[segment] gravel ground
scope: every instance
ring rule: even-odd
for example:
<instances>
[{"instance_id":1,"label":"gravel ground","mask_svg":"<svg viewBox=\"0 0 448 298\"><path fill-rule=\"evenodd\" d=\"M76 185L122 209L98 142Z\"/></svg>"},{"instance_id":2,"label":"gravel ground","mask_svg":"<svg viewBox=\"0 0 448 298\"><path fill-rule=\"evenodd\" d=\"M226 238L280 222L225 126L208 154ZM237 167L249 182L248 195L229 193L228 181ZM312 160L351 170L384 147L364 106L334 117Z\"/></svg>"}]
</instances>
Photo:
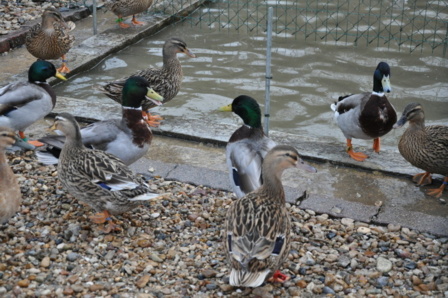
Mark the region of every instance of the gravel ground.
<instances>
[{"instance_id":1,"label":"gravel ground","mask_svg":"<svg viewBox=\"0 0 448 298\"><path fill-rule=\"evenodd\" d=\"M28 21L40 19L42 13L46 8L51 7L60 8L65 6L66 7L69 0L45 1L39 1L34 2L31 0L0 0L0 35L4 35L18 29ZM71 1L72 5L76 5L76 1Z\"/></svg>"},{"instance_id":2,"label":"gravel ground","mask_svg":"<svg viewBox=\"0 0 448 298\"><path fill-rule=\"evenodd\" d=\"M172 193L170 195L117 217L123 231L104 235L97 225L91 224L88 219L92 210L64 192L57 180L56 167L37 164L32 151L10 154L8 158L21 184L24 200L20 212L6 224L0 227L0 297L74 296L91 297L95 296L114 297L214 297L227 296L270 297L313 296L320 294L371 296L405 295L414 297L426 295L448 297L448 239L391 225L386 227L371 225L346 218L338 219L288 205L293 223L293 242L288 261L283 265L283 272L293 277L284 284L268 284L255 289L239 289L228 285L228 270L222 250L221 229L226 211L233 199L232 193L156 178L149 181L152 188L159 193Z\"/></svg>"}]
</instances>

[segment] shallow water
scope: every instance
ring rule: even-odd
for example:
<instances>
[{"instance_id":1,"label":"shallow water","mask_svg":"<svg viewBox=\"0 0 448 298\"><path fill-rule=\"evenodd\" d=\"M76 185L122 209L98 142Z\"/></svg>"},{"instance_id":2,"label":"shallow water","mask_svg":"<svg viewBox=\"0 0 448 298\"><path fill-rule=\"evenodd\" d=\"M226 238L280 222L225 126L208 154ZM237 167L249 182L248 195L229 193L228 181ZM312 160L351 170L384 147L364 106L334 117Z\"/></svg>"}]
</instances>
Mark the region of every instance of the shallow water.
<instances>
[{"instance_id":1,"label":"shallow water","mask_svg":"<svg viewBox=\"0 0 448 298\"><path fill-rule=\"evenodd\" d=\"M416 53L400 52L385 48L360 46L356 47L340 44L306 41L297 37L274 36L272 54L271 109L270 129L293 133L330 142L345 144L344 136L334 122L330 104L337 100L338 96L371 90L373 72L378 62L385 61L390 64L392 73L391 77L392 93L387 95L399 114L409 102L420 102L425 108L427 124L448 124L448 59L434 56L429 53ZM138 70L151 66L159 68L162 64L162 46L165 40L172 36L180 36L187 42L188 46L198 57L194 59L179 54L183 66L184 76L182 88L176 98L162 107L153 109L164 117L166 122L173 117L197 118L212 117L219 122L241 123L240 119L233 114L216 112L217 107L230 103L232 99L241 94L248 94L264 104L266 42L264 33L244 33L231 29L221 29L191 25L186 21L168 27L155 35L145 39L106 59L90 71L83 73L56 87L57 93L65 96L98 101L110 101L110 99L92 88L92 84L99 84L131 74ZM383 139L383 145L395 148L403 130L389 132ZM372 143L356 139L355 144L366 145Z\"/></svg>"}]
</instances>

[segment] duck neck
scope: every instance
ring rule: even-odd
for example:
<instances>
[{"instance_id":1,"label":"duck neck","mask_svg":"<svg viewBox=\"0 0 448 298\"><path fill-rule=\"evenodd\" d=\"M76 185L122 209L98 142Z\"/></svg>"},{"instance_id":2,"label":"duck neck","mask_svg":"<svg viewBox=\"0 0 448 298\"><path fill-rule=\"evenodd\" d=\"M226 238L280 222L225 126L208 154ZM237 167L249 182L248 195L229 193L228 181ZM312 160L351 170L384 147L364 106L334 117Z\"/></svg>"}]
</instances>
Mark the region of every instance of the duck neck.
<instances>
[{"instance_id":1,"label":"duck neck","mask_svg":"<svg viewBox=\"0 0 448 298\"><path fill-rule=\"evenodd\" d=\"M266 165L265 163L262 170L263 184L261 188L262 192L268 195L268 197L273 199L276 203L281 204L286 204L284 189L281 181L281 177L283 170L277 169L274 165L270 164Z\"/></svg>"},{"instance_id":2,"label":"duck neck","mask_svg":"<svg viewBox=\"0 0 448 298\"><path fill-rule=\"evenodd\" d=\"M78 150L84 148L84 146L82 142L82 139L79 127L76 127L76 130L70 134L68 135L66 135L66 139L65 144L68 145L63 147L65 148L70 148L70 150Z\"/></svg>"},{"instance_id":3,"label":"duck neck","mask_svg":"<svg viewBox=\"0 0 448 298\"><path fill-rule=\"evenodd\" d=\"M381 80L374 78L373 87L373 91L372 93L377 95L379 96L383 96L384 94L383 86L382 85Z\"/></svg>"},{"instance_id":4,"label":"duck neck","mask_svg":"<svg viewBox=\"0 0 448 298\"><path fill-rule=\"evenodd\" d=\"M172 54L173 53L166 53L164 49L163 56L163 69L168 70L170 70L170 73L181 73L182 75L182 70L181 65L176 53Z\"/></svg>"}]
</instances>

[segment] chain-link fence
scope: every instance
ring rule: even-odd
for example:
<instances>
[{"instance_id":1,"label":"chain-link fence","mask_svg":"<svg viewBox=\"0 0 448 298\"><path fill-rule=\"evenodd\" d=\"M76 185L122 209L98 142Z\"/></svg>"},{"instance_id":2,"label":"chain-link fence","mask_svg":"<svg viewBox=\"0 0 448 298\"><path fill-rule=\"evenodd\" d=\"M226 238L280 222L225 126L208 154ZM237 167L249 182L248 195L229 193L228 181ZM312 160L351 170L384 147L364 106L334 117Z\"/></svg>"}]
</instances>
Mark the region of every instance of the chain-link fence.
<instances>
[{"instance_id":1,"label":"chain-link fence","mask_svg":"<svg viewBox=\"0 0 448 298\"><path fill-rule=\"evenodd\" d=\"M293 35L297 38L303 38L307 40L352 44L356 46L372 46L411 52L428 50L435 55L446 56L448 41L448 0L309 0L257 1L243 0L218 0L206 2L195 14L182 18L195 26L210 26L230 30L265 31L268 7L274 7L274 17L273 30L276 35ZM159 12L175 11L174 6L183 5L192 0L165 0L163 4L159 6Z\"/></svg>"}]
</instances>

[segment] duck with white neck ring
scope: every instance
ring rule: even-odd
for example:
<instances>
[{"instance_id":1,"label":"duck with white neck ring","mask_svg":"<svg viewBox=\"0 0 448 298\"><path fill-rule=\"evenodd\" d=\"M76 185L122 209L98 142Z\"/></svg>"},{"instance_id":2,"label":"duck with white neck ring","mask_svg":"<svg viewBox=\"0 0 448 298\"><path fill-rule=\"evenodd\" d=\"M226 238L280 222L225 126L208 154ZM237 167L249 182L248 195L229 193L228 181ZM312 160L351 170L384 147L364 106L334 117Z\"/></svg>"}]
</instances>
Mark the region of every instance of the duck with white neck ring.
<instances>
[{"instance_id":1,"label":"duck with white neck ring","mask_svg":"<svg viewBox=\"0 0 448 298\"><path fill-rule=\"evenodd\" d=\"M335 120L346 138L347 144L346 150L350 157L358 161L364 161L368 156L361 152L354 152L352 145L352 138L374 140L373 150L379 154L380 148L380 138L386 134L391 130L397 119L396 111L384 94L391 92L390 81L391 74L389 65L385 62L380 62L375 70L373 77L373 91L359 94L343 96L339 97L338 102L331 105L332 110L335 112L334 116Z\"/></svg>"}]
</instances>

